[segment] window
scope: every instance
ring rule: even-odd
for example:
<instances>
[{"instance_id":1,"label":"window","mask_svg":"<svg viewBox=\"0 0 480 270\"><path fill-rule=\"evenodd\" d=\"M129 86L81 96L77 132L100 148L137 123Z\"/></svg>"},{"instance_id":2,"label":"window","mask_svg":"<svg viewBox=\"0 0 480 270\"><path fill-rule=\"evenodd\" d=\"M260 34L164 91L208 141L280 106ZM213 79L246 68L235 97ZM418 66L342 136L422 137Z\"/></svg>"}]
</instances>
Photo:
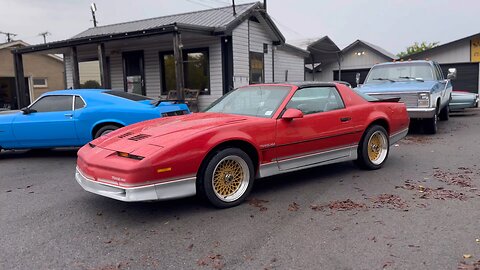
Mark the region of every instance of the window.
<instances>
[{"instance_id":1,"label":"window","mask_svg":"<svg viewBox=\"0 0 480 270\"><path fill-rule=\"evenodd\" d=\"M429 63L419 62L405 62L401 63L395 63L378 65L373 67L370 71L367 79L365 83L367 84L372 83L384 83L389 80L397 81L401 81L408 80L412 78L420 78L424 80L434 80L434 76L431 65Z\"/></svg>"},{"instance_id":2,"label":"window","mask_svg":"<svg viewBox=\"0 0 480 270\"><path fill-rule=\"evenodd\" d=\"M209 62L208 48L205 49L183 50L184 72L184 76L185 88L199 90L201 95L206 95L210 94L210 85ZM176 90L175 60L173 53L166 53L160 55L162 78L162 94L167 95L169 90Z\"/></svg>"},{"instance_id":3,"label":"window","mask_svg":"<svg viewBox=\"0 0 480 270\"><path fill-rule=\"evenodd\" d=\"M38 88L44 88L48 87L47 80L47 78L33 78L33 87Z\"/></svg>"},{"instance_id":4,"label":"window","mask_svg":"<svg viewBox=\"0 0 480 270\"><path fill-rule=\"evenodd\" d=\"M85 103L81 97L77 96L75 96L75 98L74 109L76 110L84 108L86 104Z\"/></svg>"},{"instance_id":5,"label":"window","mask_svg":"<svg viewBox=\"0 0 480 270\"><path fill-rule=\"evenodd\" d=\"M205 110L207 112L217 112L231 114L246 115L267 118L271 118L275 113L282 102L290 91L292 87L282 86L246 86L230 92L216 101Z\"/></svg>"},{"instance_id":6,"label":"window","mask_svg":"<svg viewBox=\"0 0 480 270\"><path fill-rule=\"evenodd\" d=\"M285 108L294 108L299 109L302 113L306 115L320 112L324 112L341 109L345 108L343 101L335 87L311 87L297 90Z\"/></svg>"},{"instance_id":7,"label":"window","mask_svg":"<svg viewBox=\"0 0 480 270\"><path fill-rule=\"evenodd\" d=\"M57 96L47 96L43 97L33 104L30 108L30 109L35 111L36 112L45 112L68 111L72 111L72 107L73 97L71 96L63 96L59 95Z\"/></svg>"},{"instance_id":8,"label":"window","mask_svg":"<svg viewBox=\"0 0 480 270\"><path fill-rule=\"evenodd\" d=\"M127 99L134 101L152 100L151 98L141 95L131 93L120 91L104 91L103 93L110 95Z\"/></svg>"},{"instance_id":9,"label":"window","mask_svg":"<svg viewBox=\"0 0 480 270\"><path fill-rule=\"evenodd\" d=\"M263 53L252 52L251 51L249 55L250 59L250 84L260 83L264 83L264 57Z\"/></svg>"}]
</instances>

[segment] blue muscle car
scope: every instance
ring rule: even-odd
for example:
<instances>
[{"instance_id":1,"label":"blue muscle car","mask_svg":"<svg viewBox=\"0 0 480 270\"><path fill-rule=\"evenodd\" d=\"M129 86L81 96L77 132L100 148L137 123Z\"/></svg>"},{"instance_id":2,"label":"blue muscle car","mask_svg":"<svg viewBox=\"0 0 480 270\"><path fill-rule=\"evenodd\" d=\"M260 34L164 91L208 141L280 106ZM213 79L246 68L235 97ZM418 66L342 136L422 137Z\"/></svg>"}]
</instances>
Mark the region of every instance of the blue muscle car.
<instances>
[{"instance_id":1,"label":"blue muscle car","mask_svg":"<svg viewBox=\"0 0 480 270\"><path fill-rule=\"evenodd\" d=\"M118 91L99 89L89 89L87 90L64 90L48 92L44 94L29 106L21 110L0 112L0 149L24 149L81 146L94 139L121 127L142 121L162 117L186 114L191 113L185 104L175 104L171 102L157 102L147 97Z\"/></svg>"}]
</instances>

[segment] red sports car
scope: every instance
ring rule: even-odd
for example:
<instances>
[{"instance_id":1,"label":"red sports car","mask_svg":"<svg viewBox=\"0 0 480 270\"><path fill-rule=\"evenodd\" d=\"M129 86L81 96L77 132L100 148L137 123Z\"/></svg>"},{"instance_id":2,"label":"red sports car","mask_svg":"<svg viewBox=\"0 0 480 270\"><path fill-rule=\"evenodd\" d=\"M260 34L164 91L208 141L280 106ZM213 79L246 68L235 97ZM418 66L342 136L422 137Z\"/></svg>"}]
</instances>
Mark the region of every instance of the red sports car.
<instances>
[{"instance_id":1,"label":"red sports car","mask_svg":"<svg viewBox=\"0 0 480 270\"><path fill-rule=\"evenodd\" d=\"M78 153L76 180L87 191L122 201L145 201L178 198L200 194L216 207L225 208L240 204L249 195L255 179L331 163L355 160L362 168L377 169L383 165L389 155L389 146L406 136L409 124L409 118L404 103L398 103L398 99L380 100L361 94L342 84L332 83L305 82L297 84L266 84L246 86L226 94L201 113L157 119L134 124L117 130L101 137L82 147Z\"/></svg>"}]
</instances>

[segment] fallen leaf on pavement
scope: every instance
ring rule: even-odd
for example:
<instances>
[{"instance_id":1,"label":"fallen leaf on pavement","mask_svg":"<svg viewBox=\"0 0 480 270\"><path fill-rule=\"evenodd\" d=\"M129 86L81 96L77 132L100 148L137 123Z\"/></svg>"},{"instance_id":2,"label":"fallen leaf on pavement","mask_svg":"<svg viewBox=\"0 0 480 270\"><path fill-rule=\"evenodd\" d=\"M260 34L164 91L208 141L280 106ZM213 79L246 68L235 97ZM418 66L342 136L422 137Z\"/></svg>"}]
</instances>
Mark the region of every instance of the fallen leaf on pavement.
<instances>
[{"instance_id":1,"label":"fallen leaf on pavement","mask_svg":"<svg viewBox=\"0 0 480 270\"><path fill-rule=\"evenodd\" d=\"M464 253L463 258L468 259L468 258L472 258L472 255L470 254L465 254Z\"/></svg>"}]
</instances>

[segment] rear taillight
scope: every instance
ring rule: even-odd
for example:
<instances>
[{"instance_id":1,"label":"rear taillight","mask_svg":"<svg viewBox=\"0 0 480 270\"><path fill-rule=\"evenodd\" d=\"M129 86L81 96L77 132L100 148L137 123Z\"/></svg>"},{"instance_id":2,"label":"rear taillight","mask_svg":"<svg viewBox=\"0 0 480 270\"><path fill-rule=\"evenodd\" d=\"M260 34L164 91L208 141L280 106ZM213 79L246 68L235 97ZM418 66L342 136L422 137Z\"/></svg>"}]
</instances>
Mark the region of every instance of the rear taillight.
<instances>
[{"instance_id":1,"label":"rear taillight","mask_svg":"<svg viewBox=\"0 0 480 270\"><path fill-rule=\"evenodd\" d=\"M173 116L184 115L188 114L188 111L186 110L178 110L180 111L165 112L161 114L163 118L164 117Z\"/></svg>"}]
</instances>

